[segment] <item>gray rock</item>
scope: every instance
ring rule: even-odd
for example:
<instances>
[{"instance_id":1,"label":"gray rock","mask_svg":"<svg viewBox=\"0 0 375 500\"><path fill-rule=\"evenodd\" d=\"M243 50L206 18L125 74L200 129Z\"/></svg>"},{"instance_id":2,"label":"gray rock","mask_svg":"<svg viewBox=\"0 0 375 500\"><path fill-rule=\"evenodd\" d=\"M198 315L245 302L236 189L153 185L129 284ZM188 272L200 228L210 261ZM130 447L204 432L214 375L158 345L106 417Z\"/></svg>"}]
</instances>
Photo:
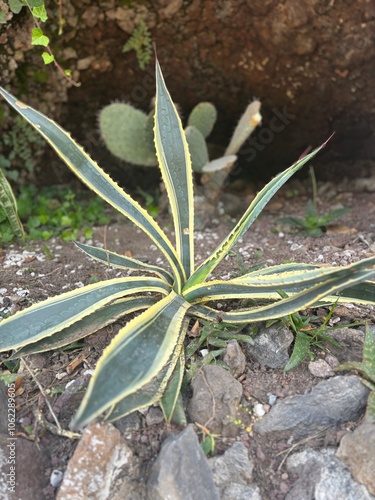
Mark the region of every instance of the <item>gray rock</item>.
<instances>
[{"instance_id":1,"label":"gray rock","mask_svg":"<svg viewBox=\"0 0 375 500\"><path fill-rule=\"evenodd\" d=\"M213 432L222 434L223 436L234 437L238 434L238 427L234 423L237 413L239 403L242 396L242 386L230 373L220 366L214 365L207 365L198 371L192 382L193 396L188 405L188 413L191 420L205 426Z\"/></svg>"},{"instance_id":2,"label":"gray rock","mask_svg":"<svg viewBox=\"0 0 375 500\"><path fill-rule=\"evenodd\" d=\"M253 463L249 458L247 448L240 442L236 442L222 455L209 459L209 464L212 470L215 484L220 489L220 497L224 500L261 500L259 490L257 486L251 484L252 480Z\"/></svg>"},{"instance_id":3,"label":"gray rock","mask_svg":"<svg viewBox=\"0 0 375 500\"><path fill-rule=\"evenodd\" d=\"M245 344L245 350L251 359L263 365L273 368L281 368L285 366L289 360L288 350L294 338L292 333L287 326L280 323L278 323L267 328L264 326L261 327L258 334L254 339L254 345Z\"/></svg>"},{"instance_id":4,"label":"gray rock","mask_svg":"<svg viewBox=\"0 0 375 500\"><path fill-rule=\"evenodd\" d=\"M125 433L137 431L141 428L141 424L142 424L140 415L136 412L134 412L130 414L117 420L114 422L114 426L119 429L122 434L127 434Z\"/></svg>"},{"instance_id":5,"label":"gray rock","mask_svg":"<svg viewBox=\"0 0 375 500\"><path fill-rule=\"evenodd\" d=\"M306 394L288 397L274 405L261 421L257 422L254 426L254 430L260 434L265 434L276 431L292 432L295 439L302 438L328 427L337 425L344 422L357 420L365 410L369 391L356 376L338 376L319 383Z\"/></svg>"},{"instance_id":6,"label":"gray rock","mask_svg":"<svg viewBox=\"0 0 375 500\"><path fill-rule=\"evenodd\" d=\"M237 377L244 373L246 366L246 358L239 345L236 340L232 340L228 342L225 350L223 360L228 367L231 373L235 377Z\"/></svg>"},{"instance_id":7,"label":"gray rock","mask_svg":"<svg viewBox=\"0 0 375 500\"><path fill-rule=\"evenodd\" d=\"M212 472L192 426L188 426L184 431L180 433L177 437L173 436L169 437L164 443L158 457L153 465L148 482L148 500L219 500L219 494L213 480Z\"/></svg>"},{"instance_id":8,"label":"gray rock","mask_svg":"<svg viewBox=\"0 0 375 500\"><path fill-rule=\"evenodd\" d=\"M308 364L308 368L311 374L319 378L327 378L335 375L331 367L325 360L321 359L316 359L318 360L312 361Z\"/></svg>"},{"instance_id":9,"label":"gray rock","mask_svg":"<svg viewBox=\"0 0 375 500\"><path fill-rule=\"evenodd\" d=\"M118 488L123 488L125 483L129 498L134 498L132 478L138 473L136 460L126 443L125 439L121 436L120 431L110 424L100 423L93 423L86 428L80 441L72 457L69 462L59 491L57 495L57 500L87 500L104 500L114 498Z\"/></svg>"},{"instance_id":10,"label":"gray rock","mask_svg":"<svg viewBox=\"0 0 375 500\"><path fill-rule=\"evenodd\" d=\"M372 495L375 495L375 422L365 421L352 432L345 435L342 439L336 456L347 465L356 481L366 486Z\"/></svg>"},{"instance_id":11,"label":"gray rock","mask_svg":"<svg viewBox=\"0 0 375 500\"><path fill-rule=\"evenodd\" d=\"M248 486L236 483L231 485L230 485L224 489L221 495L221 500L262 500L259 489L256 485Z\"/></svg>"},{"instance_id":12,"label":"gray rock","mask_svg":"<svg viewBox=\"0 0 375 500\"><path fill-rule=\"evenodd\" d=\"M349 472L345 467L335 456L335 451L332 449L324 449L319 451L309 449L294 454L287 459L286 466L289 473L297 473L299 477L294 484L292 488L285 497L285 500L330 500L334 499L357 500L369 500L373 498L365 487L354 482Z\"/></svg>"},{"instance_id":13,"label":"gray rock","mask_svg":"<svg viewBox=\"0 0 375 500\"><path fill-rule=\"evenodd\" d=\"M164 416L160 408L154 407L150 407L145 417L146 423L149 426L155 425L164 422Z\"/></svg>"},{"instance_id":14,"label":"gray rock","mask_svg":"<svg viewBox=\"0 0 375 500\"><path fill-rule=\"evenodd\" d=\"M209 463L213 473L214 481L217 487L222 488L230 483L249 484L251 483L252 473L254 466L253 462L249 458L247 449L242 442L236 442L222 455L209 459Z\"/></svg>"}]
</instances>

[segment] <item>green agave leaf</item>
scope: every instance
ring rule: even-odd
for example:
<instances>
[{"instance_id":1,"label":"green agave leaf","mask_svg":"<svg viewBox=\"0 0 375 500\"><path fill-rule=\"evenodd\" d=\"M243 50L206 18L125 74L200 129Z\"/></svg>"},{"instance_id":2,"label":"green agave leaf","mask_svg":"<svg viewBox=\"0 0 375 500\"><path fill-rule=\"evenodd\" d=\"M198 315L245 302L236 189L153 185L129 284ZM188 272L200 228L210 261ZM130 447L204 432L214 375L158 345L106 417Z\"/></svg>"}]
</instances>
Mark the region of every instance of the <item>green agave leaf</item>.
<instances>
[{"instance_id":1,"label":"green agave leaf","mask_svg":"<svg viewBox=\"0 0 375 500\"><path fill-rule=\"evenodd\" d=\"M375 422L375 390L372 390L372 391L369 396L367 406L365 418L366 422L367 421Z\"/></svg>"},{"instance_id":2,"label":"green agave leaf","mask_svg":"<svg viewBox=\"0 0 375 500\"><path fill-rule=\"evenodd\" d=\"M85 337L114 322L120 318L132 312L148 308L157 302L156 297L144 296L139 296L135 298L118 299L114 303L109 304L80 320L56 333L51 336L43 338L37 342L26 345L13 354L9 359L14 359L23 356L57 349L73 343Z\"/></svg>"},{"instance_id":3,"label":"green agave leaf","mask_svg":"<svg viewBox=\"0 0 375 500\"><path fill-rule=\"evenodd\" d=\"M267 274L258 271L241 277L226 281L216 280L190 287L183 295L188 302L192 303L214 300L237 298L261 298L270 299L277 298L278 290L282 290L285 293L296 293L320 284L334 278L345 276L349 278L358 270L366 269L366 276L370 277L375 271L370 269L375 263L375 258L369 258L350 266L338 268L332 267L325 267L301 270L291 270L271 274Z\"/></svg>"},{"instance_id":4,"label":"green agave leaf","mask_svg":"<svg viewBox=\"0 0 375 500\"><path fill-rule=\"evenodd\" d=\"M220 319L220 321L231 323L241 323L266 320L286 316L317 303L326 296L348 286L353 285L372 276L374 271L366 269L369 261L373 261L373 257L356 263L331 273L330 277L321 283L274 303L249 309L241 309L237 311L229 312L221 312L202 305L194 305L191 309L189 313L207 319Z\"/></svg>"},{"instance_id":5,"label":"green agave leaf","mask_svg":"<svg viewBox=\"0 0 375 500\"><path fill-rule=\"evenodd\" d=\"M179 116L168 91L166 87L158 61L156 59L156 96L155 119L155 143L157 156L170 203L176 235L176 247L178 256L182 263L187 279L194 270L194 210L192 169L188 146Z\"/></svg>"},{"instance_id":6,"label":"green agave leaf","mask_svg":"<svg viewBox=\"0 0 375 500\"><path fill-rule=\"evenodd\" d=\"M18 216L17 209L17 203L13 193L12 189L3 172L0 167L0 205L3 209L8 220L10 224L12 232L14 233L16 237L22 240L26 239L22 224Z\"/></svg>"},{"instance_id":7,"label":"green agave leaf","mask_svg":"<svg viewBox=\"0 0 375 500\"><path fill-rule=\"evenodd\" d=\"M7 91L0 87L0 93L9 104L22 116L41 134L79 179L122 214L128 218L148 235L165 256L171 266L176 282L176 288L180 290L184 277L184 271L174 248L166 235L149 214L134 200L117 185L84 151L59 125L34 109L19 101Z\"/></svg>"},{"instance_id":8,"label":"green agave leaf","mask_svg":"<svg viewBox=\"0 0 375 500\"><path fill-rule=\"evenodd\" d=\"M136 391L128 395L110 408L105 418L106 421L113 422L135 411L155 404L160 399L168 377L169 372L168 368L170 367L166 364L159 373L143 386Z\"/></svg>"},{"instance_id":9,"label":"green agave leaf","mask_svg":"<svg viewBox=\"0 0 375 500\"><path fill-rule=\"evenodd\" d=\"M368 325L366 326L363 355L363 362L373 371L374 375L373 380L375 384L375 332L370 329Z\"/></svg>"},{"instance_id":10,"label":"green agave leaf","mask_svg":"<svg viewBox=\"0 0 375 500\"><path fill-rule=\"evenodd\" d=\"M84 244L79 242L75 242L76 246L77 246L93 259L103 262L103 263L117 268L137 270L153 273L163 279L168 283L173 284L173 277L161 267L144 263L136 259L128 257L100 248Z\"/></svg>"},{"instance_id":11,"label":"green agave leaf","mask_svg":"<svg viewBox=\"0 0 375 500\"><path fill-rule=\"evenodd\" d=\"M322 267L318 265L294 262L288 263L259 268L251 271L235 279L246 279L247 277L258 276L265 276L269 274L276 275L283 273L298 271L303 271L308 270L319 269Z\"/></svg>"},{"instance_id":12,"label":"green agave leaf","mask_svg":"<svg viewBox=\"0 0 375 500\"><path fill-rule=\"evenodd\" d=\"M310 337L302 332L297 332L295 336L295 342L292 354L288 362L284 368L284 371L287 372L298 366L305 358L310 350L311 337Z\"/></svg>"},{"instance_id":13,"label":"green agave leaf","mask_svg":"<svg viewBox=\"0 0 375 500\"><path fill-rule=\"evenodd\" d=\"M323 299L331 302L335 302L339 296L339 302L347 302L360 304L365 305L375 305L375 282L368 280L346 288L335 295L331 296L327 296Z\"/></svg>"},{"instance_id":14,"label":"green agave leaf","mask_svg":"<svg viewBox=\"0 0 375 500\"><path fill-rule=\"evenodd\" d=\"M184 321L186 313L190 306L181 296L172 291L169 295L128 323L119 333L105 350L97 365L95 372L78 412L74 420L74 427L81 427L101 413L119 403L126 397L135 394L138 390L142 396L142 389L161 373L166 365L173 362L173 353L178 352L177 346L184 341Z\"/></svg>"},{"instance_id":15,"label":"green agave leaf","mask_svg":"<svg viewBox=\"0 0 375 500\"><path fill-rule=\"evenodd\" d=\"M290 167L284 171L280 173L273 179L259 192L234 228L212 254L198 267L185 285L184 290L188 289L195 284L203 282L206 278L225 256L235 243L241 238L258 216L268 202L273 196L293 174L312 158L325 146L326 142L323 145L317 148L311 153L305 156Z\"/></svg>"},{"instance_id":16,"label":"green agave leaf","mask_svg":"<svg viewBox=\"0 0 375 500\"><path fill-rule=\"evenodd\" d=\"M172 376L171 376L160 400L159 403L164 415L165 419L168 424L173 419L180 394L181 387L184 375L185 363L184 355L182 350L175 367ZM178 419L179 421L181 418L179 414ZM188 322L186 322L186 329L188 325ZM183 417L185 417L184 412L183 413Z\"/></svg>"},{"instance_id":17,"label":"green agave leaf","mask_svg":"<svg viewBox=\"0 0 375 500\"><path fill-rule=\"evenodd\" d=\"M34 343L45 337L50 336L80 320L116 299L131 294L146 292L153 292L165 295L169 293L170 287L162 280L158 278L142 277L129 277L125 278L118 278L93 284L71 291L62 294L31 306L15 315L2 321L0 325L0 352L18 348L30 343Z\"/></svg>"},{"instance_id":18,"label":"green agave leaf","mask_svg":"<svg viewBox=\"0 0 375 500\"><path fill-rule=\"evenodd\" d=\"M159 373L143 386L135 392L128 395L119 402L112 406L105 418L107 421L112 422L127 415L132 412L151 405L159 401L163 394L168 382L179 359L179 356L183 355L182 343L178 341L175 349L170 358L170 362L166 363ZM176 332L176 334L179 338L183 338L185 336L187 325L183 324L180 332Z\"/></svg>"}]
</instances>

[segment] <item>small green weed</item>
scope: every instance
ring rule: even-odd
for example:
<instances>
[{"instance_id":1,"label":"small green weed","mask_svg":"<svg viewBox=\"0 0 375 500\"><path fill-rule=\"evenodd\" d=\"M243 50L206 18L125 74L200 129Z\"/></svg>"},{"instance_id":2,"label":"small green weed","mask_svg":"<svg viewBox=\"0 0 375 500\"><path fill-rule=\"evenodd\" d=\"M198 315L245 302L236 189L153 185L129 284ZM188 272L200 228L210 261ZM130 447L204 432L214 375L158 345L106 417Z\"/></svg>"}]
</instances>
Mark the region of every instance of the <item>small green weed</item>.
<instances>
[{"instance_id":1,"label":"small green weed","mask_svg":"<svg viewBox=\"0 0 375 500\"><path fill-rule=\"evenodd\" d=\"M159 198L158 193L156 190L154 195L145 191L142 188L138 187L136 191L140 194L144 201L144 205L147 210L148 213L153 217L157 217L159 214Z\"/></svg>"},{"instance_id":2,"label":"small green weed","mask_svg":"<svg viewBox=\"0 0 375 500\"><path fill-rule=\"evenodd\" d=\"M7 124L2 132L0 143L0 166L3 170L6 177L12 181L18 181L21 170L23 175L33 173L38 162L45 149L45 142L36 131L29 126L21 117L17 116L12 119L8 111L3 114L3 120L7 123L11 120L11 128L7 129Z\"/></svg>"},{"instance_id":3,"label":"small green weed","mask_svg":"<svg viewBox=\"0 0 375 500\"><path fill-rule=\"evenodd\" d=\"M329 212L323 215L318 215L317 211L312 200L309 200L307 206L305 218L287 217L278 219L278 222L284 223L301 229L303 234L310 236L317 237L321 236L325 231L327 225L337 220L350 210L347 208L340 208Z\"/></svg>"},{"instance_id":4,"label":"small green weed","mask_svg":"<svg viewBox=\"0 0 375 500\"><path fill-rule=\"evenodd\" d=\"M145 70L146 66L150 63L152 55L152 39L151 34L147 26L142 19L134 30L131 36L128 40L123 47L123 52L128 52L132 50L136 51L136 55L140 69Z\"/></svg>"},{"instance_id":5,"label":"small green weed","mask_svg":"<svg viewBox=\"0 0 375 500\"><path fill-rule=\"evenodd\" d=\"M330 309L321 326L313 326L314 323L320 320L320 318L311 314L307 317L297 312L288 316L287 322L295 336L295 340L293 350L289 361L284 368L285 373L297 367L308 355L313 361L314 355L310 348L315 347L326 350L322 342L326 342L340 349L341 345L330 336L325 333L340 328L357 326L363 323L355 323L342 325L334 327L327 326L333 314L336 304L334 304ZM282 298L287 298L286 294L279 292Z\"/></svg>"},{"instance_id":6,"label":"small green weed","mask_svg":"<svg viewBox=\"0 0 375 500\"><path fill-rule=\"evenodd\" d=\"M17 198L18 214L25 227L28 239L35 240L47 240L54 236L66 241L76 239L80 233L87 239L91 238L93 233L93 225L106 225L110 220L104 212L105 205L103 201L97 198L87 198L83 192L75 194L68 188L47 187L42 189L32 185L21 187ZM0 244L9 243L15 237L8 222L0 207Z\"/></svg>"},{"instance_id":7,"label":"small green weed","mask_svg":"<svg viewBox=\"0 0 375 500\"><path fill-rule=\"evenodd\" d=\"M215 438L219 436L217 434L213 434L209 429L202 425L196 422L195 424L199 429L203 431L204 435L201 444L202 449L206 456L213 456L214 454L215 449L216 445L216 441Z\"/></svg>"},{"instance_id":8,"label":"small green weed","mask_svg":"<svg viewBox=\"0 0 375 500\"><path fill-rule=\"evenodd\" d=\"M188 368L184 380L184 385L188 383L194 376L199 369L204 366L213 363L219 364L223 362L217 359L222 355L227 344L231 340L235 340L248 343L253 344L253 340L251 336L256 334L257 330L254 325L249 333L243 334L239 333L244 329L245 325L234 325L221 322L213 322L202 320L202 328L196 323L192 329L190 334L195 337L189 343L186 348L185 354ZM198 349L206 348L210 351L201 359L196 356Z\"/></svg>"}]
</instances>

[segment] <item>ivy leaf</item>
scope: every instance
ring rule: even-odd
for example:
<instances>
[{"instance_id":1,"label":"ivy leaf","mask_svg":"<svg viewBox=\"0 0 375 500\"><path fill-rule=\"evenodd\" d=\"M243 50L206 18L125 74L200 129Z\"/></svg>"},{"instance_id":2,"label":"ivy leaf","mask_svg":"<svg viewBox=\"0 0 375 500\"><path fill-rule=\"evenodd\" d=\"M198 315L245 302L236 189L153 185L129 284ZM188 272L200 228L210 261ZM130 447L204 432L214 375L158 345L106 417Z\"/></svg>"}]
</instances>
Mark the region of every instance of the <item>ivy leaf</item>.
<instances>
[{"instance_id":1,"label":"ivy leaf","mask_svg":"<svg viewBox=\"0 0 375 500\"><path fill-rule=\"evenodd\" d=\"M44 8L45 0L28 0L28 2L31 8L39 7L43 6Z\"/></svg>"},{"instance_id":2,"label":"ivy leaf","mask_svg":"<svg viewBox=\"0 0 375 500\"><path fill-rule=\"evenodd\" d=\"M12 13L17 14L20 12L23 6L23 4L18 0L9 0L9 7Z\"/></svg>"},{"instance_id":3,"label":"ivy leaf","mask_svg":"<svg viewBox=\"0 0 375 500\"><path fill-rule=\"evenodd\" d=\"M49 52L43 52L42 55L43 60L45 65L47 65L53 62L54 61L54 57L53 55L48 53Z\"/></svg>"},{"instance_id":4,"label":"ivy leaf","mask_svg":"<svg viewBox=\"0 0 375 500\"><path fill-rule=\"evenodd\" d=\"M31 41L32 45L37 45L48 46L49 42L49 38L43 34L43 31L39 28L33 28L32 31L32 39Z\"/></svg>"},{"instance_id":5,"label":"ivy leaf","mask_svg":"<svg viewBox=\"0 0 375 500\"><path fill-rule=\"evenodd\" d=\"M32 13L34 17L34 18L39 19L43 22L45 22L48 18L48 16L44 5L41 6L32 8Z\"/></svg>"},{"instance_id":6,"label":"ivy leaf","mask_svg":"<svg viewBox=\"0 0 375 500\"><path fill-rule=\"evenodd\" d=\"M7 15L5 11L0 11L0 24L3 24L7 22Z\"/></svg>"}]
</instances>

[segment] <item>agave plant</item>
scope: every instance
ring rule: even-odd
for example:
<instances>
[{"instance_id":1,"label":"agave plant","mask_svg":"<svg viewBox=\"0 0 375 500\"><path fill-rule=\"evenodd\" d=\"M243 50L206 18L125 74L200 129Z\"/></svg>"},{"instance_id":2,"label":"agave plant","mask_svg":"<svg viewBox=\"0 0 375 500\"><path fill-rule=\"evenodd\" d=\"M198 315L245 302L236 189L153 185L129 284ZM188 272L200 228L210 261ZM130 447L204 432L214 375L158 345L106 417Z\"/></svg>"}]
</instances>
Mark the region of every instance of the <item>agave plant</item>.
<instances>
[{"instance_id":1,"label":"agave plant","mask_svg":"<svg viewBox=\"0 0 375 500\"><path fill-rule=\"evenodd\" d=\"M169 198L175 233L174 245L151 216L113 181L72 139L61 127L37 111L17 100L4 89L0 90L3 97L44 137L78 177L113 207L144 231L161 251L169 265L167 269L79 243L78 247L95 259L115 267L140 271L141 276L121 277L89 285L40 302L2 321L0 325L0 351L16 350L12 357L55 349L87 335L134 311L143 311L123 327L104 351L73 423L73 427L81 427L103 413L111 421L158 401L168 422L177 408L184 369L184 340L191 317L237 324L282 317L319 302L335 302L340 291L340 299L361 302L374 302L375 284L367 280L374 274L375 257L341 268L322 268L306 264L290 264L249 272L241 277L225 281L219 279L207 281L211 273L258 216L268 201L289 178L320 150L321 146L272 179L258 194L234 228L206 260L195 268L194 251L193 181L188 144L177 112L165 84L160 67L156 61L156 79L155 144L159 165ZM222 313L205 303L216 300L254 299L258 306ZM279 290L283 290L288 298L281 298Z\"/></svg>"}]
</instances>

